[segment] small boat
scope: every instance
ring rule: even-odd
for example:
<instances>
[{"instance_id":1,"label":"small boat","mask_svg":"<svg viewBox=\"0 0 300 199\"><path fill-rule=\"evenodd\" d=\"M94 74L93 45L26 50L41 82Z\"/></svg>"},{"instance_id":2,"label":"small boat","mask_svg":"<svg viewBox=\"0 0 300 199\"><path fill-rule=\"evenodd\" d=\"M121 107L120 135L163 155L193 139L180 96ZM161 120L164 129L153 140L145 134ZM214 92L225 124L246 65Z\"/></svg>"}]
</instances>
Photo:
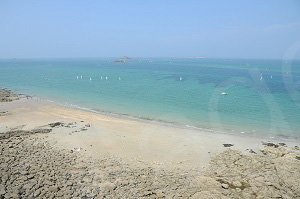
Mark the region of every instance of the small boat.
<instances>
[{"instance_id":1,"label":"small boat","mask_svg":"<svg viewBox=\"0 0 300 199\"><path fill-rule=\"evenodd\" d=\"M224 92L222 92L221 95L228 95L228 93Z\"/></svg>"}]
</instances>

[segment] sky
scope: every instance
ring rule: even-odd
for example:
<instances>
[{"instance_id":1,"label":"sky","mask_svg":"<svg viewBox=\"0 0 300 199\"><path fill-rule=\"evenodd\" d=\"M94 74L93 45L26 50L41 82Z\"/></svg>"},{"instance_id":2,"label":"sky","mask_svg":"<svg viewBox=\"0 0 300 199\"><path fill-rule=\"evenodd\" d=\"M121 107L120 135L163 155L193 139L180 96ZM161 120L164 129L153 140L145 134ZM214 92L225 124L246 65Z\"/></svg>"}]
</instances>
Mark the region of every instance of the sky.
<instances>
[{"instance_id":1,"label":"sky","mask_svg":"<svg viewBox=\"0 0 300 199\"><path fill-rule=\"evenodd\" d=\"M45 0L41 1L35 0L0 0L0 58L38 58L117 57L126 55L133 57L196 57L231 58L247 58L280 59L285 58L300 59L300 0L219 0L201 1L153 0L149 1L131 0L126 1L108 0Z\"/></svg>"}]
</instances>

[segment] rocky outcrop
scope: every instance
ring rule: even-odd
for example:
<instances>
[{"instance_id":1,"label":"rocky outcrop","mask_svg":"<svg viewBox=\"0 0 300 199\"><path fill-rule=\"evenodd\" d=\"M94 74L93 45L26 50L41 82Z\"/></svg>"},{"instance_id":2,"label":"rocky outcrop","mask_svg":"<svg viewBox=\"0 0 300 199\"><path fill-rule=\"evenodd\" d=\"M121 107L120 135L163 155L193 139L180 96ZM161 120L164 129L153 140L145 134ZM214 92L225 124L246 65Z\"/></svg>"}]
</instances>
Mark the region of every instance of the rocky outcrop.
<instances>
[{"instance_id":1,"label":"rocky outcrop","mask_svg":"<svg viewBox=\"0 0 300 199\"><path fill-rule=\"evenodd\" d=\"M0 198L97 198L163 198L167 196L177 198L181 197L186 198L194 194L199 188L190 183L192 178L188 172L169 171L147 167L133 167L128 165L115 157L103 156L101 160L94 161L81 155L79 151L74 151L60 150L53 147L46 141L46 137L50 130L42 129L38 129L30 131L10 131L0 136Z\"/></svg>"},{"instance_id":2,"label":"rocky outcrop","mask_svg":"<svg viewBox=\"0 0 300 199\"><path fill-rule=\"evenodd\" d=\"M9 102L20 99L23 96L21 95L15 94L15 93L8 89L1 89L0 87L0 102Z\"/></svg>"},{"instance_id":3,"label":"rocky outcrop","mask_svg":"<svg viewBox=\"0 0 300 199\"><path fill-rule=\"evenodd\" d=\"M279 144L267 143L261 151L262 155L253 154L249 155L245 155L238 151L234 150L228 150L216 156L211 162L206 175L214 179L222 185L222 193L231 198L300 198L300 162L297 158L299 155L299 151L286 147L285 144Z\"/></svg>"},{"instance_id":4,"label":"rocky outcrop","mask_svg":"<svg viewBox=\"0 0 300 199\"><path fill-rule=\"evenodd\" d=\"M49 144L46 138L51 129L36 129L31 131L15 130L0 135L0 198L270 198L274 197L283 198L300 198L300 168L299 151L282 145L274 146L264 146L261 154L253 154L245 155L238 151L229 149L213 158L205 173L199 173L189 170L161 169L144 166L131 166L116 157L105 156L98 160L93 160L82 155L79 150L60 150Z\"/></svg>"}]
</instances>

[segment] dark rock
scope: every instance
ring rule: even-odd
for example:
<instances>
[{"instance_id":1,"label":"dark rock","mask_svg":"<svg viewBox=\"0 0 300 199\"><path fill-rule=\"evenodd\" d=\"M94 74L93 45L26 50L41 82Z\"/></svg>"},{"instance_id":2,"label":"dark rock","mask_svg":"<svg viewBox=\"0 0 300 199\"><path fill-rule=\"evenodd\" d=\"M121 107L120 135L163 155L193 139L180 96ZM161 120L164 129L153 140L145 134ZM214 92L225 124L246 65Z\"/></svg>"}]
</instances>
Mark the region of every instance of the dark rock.
<instances>
[{"instance_id":1,"label":"dark rock","mask_svg":"<svg viewBox=\"0 0 300 199\"><path fill-rule=\"evenodd\" d=\"M54 122L56 123L52 123L48 124L49 126L53 128L57 127L64 126L64 123L60 122Z\"/></svg>"},{"instance_id":2,"label":"dark rock","mask_svg":"<svg viewBox=\"0 0 300 199\"><path fill-rule=\"evenodd\" d=\"M14 93L10 90L6 89L0 89L0 102L11 102L17 100L19 100L22 96L22 98L25 97L18 94Z\"/></svg>"},{"instance_id":3,"label":"dark rock","mask_svg":"<svg viewBox=\"0 0 300 199\"><path fill-rule=\"evenodd\" d=\"M257 154L256 153L254 150L250 149L245 149L249 151L249 153Z\"/></svg>"},{"instance_id":4,"label":"dark rock","mask_svg":"<svg viewBox=\"0 0 300 199\"><path fill-rule=\"evenodd\" d=\"M270 147L278 148L279 146L280 145L269 142L263 142L262 145Z\"/></svg>"},{"instance_id":5,"label":"dark rock","mask_svg":"<svg viewBox=\"0 0 300 199\"><path fill-rule=\"evenodd\" d=\"M223 144L224 147L231 147L235 145L232 144Z\"/></svg>"},{"instance_id":6,"label":"dark rock","mask_svg":"<svg viewBox=\"0 0 300 199\"><path fill-rule=\"evenodd\" d=\"M256 153L256 152L251 149L250 148L249 153L257 154Z\"/></svg>"},{"instance_id":7,"label":"dark rock","mask_svg":"<svg viewBox=\"0 0 300 199\"><path fill-rule=\"evenodd\" d=\"M0 134L0 140L3 139L8 139L12 137L18 137L26 135L36 134L41 133L41 134L48 133L52 131L51 129L34 129L30 131L22 130L12 130L2 134Z\"/></svg>"},{"instance_id":8,"label":"dark rock","mask_svg":"<svg viewBox=\"0 0 300 199\"><path fill-rule=\"evenodd\" d=\"M278 145L282 146L286 146L286 144L284 143L278 143Z\"/></svg>"}]
</instances>

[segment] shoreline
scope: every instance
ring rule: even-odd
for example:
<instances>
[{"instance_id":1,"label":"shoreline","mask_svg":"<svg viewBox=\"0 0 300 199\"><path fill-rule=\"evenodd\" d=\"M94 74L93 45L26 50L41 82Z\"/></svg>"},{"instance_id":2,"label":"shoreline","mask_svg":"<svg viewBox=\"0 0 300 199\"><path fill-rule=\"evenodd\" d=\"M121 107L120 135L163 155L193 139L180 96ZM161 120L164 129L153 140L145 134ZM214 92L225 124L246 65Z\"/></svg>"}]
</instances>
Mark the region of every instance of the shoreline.
<instances>
[{"instance_id":1,"label":"shoreline","mask_svg":"<svg viewBox=\"0 0 300 199\"><path fill-rule=\"evenodd\" d=\"M298 143L293 142L277 143L269 142L261 143L262 139L212 133L161 125L154 123L131 120L124 118L118 118L82 110L60 106L56 104L38 100L34 98L14 98L15 94L10 94L0 89L0 155L0 197L7 198L132 198L190 198L194 199L203 198L270 198L274 197L289 198L295 198L300 197L300 151Z\"/></svg>"},{"instance_id":2,"label":"shoreline","mask_svg":"<svg viewBox=\"0 0 300 199\"><path fill-rule=\"evenodd\" d=\"M284 141L289 142L300 142L300 136L285 135L281 135L263 134L259 133L238 131L237 129L226 129L222 130L205 128L206 127L200 127L182 123L163 120L152 118L140 117L128 114L122 113L113 112L104 110L100 110L93 108L89 108L80 106L72 103L60 102L46 98L35 95L29 95L23 93L19 94L28 97L26 98L36 99L36 100L67 108L89 112L98 114L104 116L120 119L125 119L145 123L150 123L158 125L190 130L195 130L201 132L211 133L216 134L221 134L244 137L264 139L264 140L269 139L270 141L277 142ZM12 89L4 88L10 90ZM14 90L11 91L15 92Z\"/></svg>"},{"instance_id":3,"label":"shoreline","mask_svg":"<svg viewBox=\"0 0 300 199\"><path fill-rule=\"evenodd\" d=\"M300 143L300 136L274 135L264 135L256 133L234 132L227 131L223 131L215 129L211 129L202 127L192 126L192 125L175 122L172 122L163 120L159 120L152 118L140 117L122 113L119 113L102 110L98 110L91 108L82 107L77 105L65 103L61 103L51 100L42 98L35 96L36 99L54 104L55 105L60 106L66 108L79 110L98 114L104 116L113 117L111 118L130 120L138 122L147 123L164 126L166 127L170 127L189 130L193 130L201 132L217 134L222 134L235 136L240 137L265 139L269 139L275 142L285 141L298 142Z\"/></svg>"},{"instance_id":4,"label":"shoreline","mask_svg":"<svg viewBox=\"0 0 300 199\"><path fill-rule=\"evenodd\" d=\"M146 162L161 165L168 165L169 167L181 165L177 163L177 159L184 160L183 167L198 168L205 168L208 164L212 156L222 152L227 149L224 145L233 145L230 148L244 152L255 151L259 153L260 148L263 143L284 143L291 147L299 145L300 141L296 139L273 138L253 136L246 134L236 134L196 128L192 128L181 125L171 124L153 120L148 120L111 113L105 113L74 107L67 106L38 97L27 97L20 100L14 101L10 104L9 109L15 109L15 116L11 120L20 120L22 117L29 117L15 126L25 126L21 129L29 130L48 123L54 122L70 123L75 122L80 123L81 120L88 121L86 125L93 126L92 130L88 130L88 136L81 133L73 134L70 138L70 132L65 131L53 134L52 138L58 147L64 148L67 146L70 150L74 148L85 148L90 155L97 156L98 151L102 151L102 153L110 153L133 162L137 159L141 162ZM91 145L102 145L102 147L88 147ZM19 110L25 111L27 109L25 116ZM106 140L101 141L104 135ZM42 115L42 119L37 117ZM34 119L36 122L29 121Z\"/></svg>"}]
</instances>

